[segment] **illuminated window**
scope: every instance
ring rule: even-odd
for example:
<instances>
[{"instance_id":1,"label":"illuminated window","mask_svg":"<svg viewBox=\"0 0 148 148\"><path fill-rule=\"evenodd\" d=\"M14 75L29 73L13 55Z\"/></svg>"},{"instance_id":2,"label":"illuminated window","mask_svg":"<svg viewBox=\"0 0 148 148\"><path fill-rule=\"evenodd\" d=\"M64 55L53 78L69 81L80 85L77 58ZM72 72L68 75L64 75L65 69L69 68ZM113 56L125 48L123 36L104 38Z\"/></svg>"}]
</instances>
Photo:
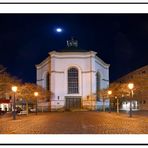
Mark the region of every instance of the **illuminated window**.
<instances>
[{"instance_id":1,"label":"illuminated window","mask_svg":"<svg viewBox=\"0 0 148 148\"><path fill-rule=\"evenodd\" d=\"M79 93L78 84L78 69L76 68L70 68L68 71L68 93L71 94L75 94Z\"/></svg>"}]
</instances>

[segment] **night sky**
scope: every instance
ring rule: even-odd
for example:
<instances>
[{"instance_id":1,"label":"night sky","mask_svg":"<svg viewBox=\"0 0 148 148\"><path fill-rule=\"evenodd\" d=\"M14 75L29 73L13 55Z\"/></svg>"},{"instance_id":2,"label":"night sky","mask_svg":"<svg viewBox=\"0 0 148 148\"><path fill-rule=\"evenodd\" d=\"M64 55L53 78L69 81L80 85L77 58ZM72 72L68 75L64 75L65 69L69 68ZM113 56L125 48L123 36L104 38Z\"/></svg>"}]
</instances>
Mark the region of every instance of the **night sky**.
<instances>
[{"instance_id":1,"label":"night sky","mask_svg":"<svg viewBox=\"0 0 148 148\"><path fill-rule=\"evenodd\" d=\"M129 72L148 64L148 14L0 14L0 63L6 67L8 72L12 75L16 76L21 79L25 82L36 82L36 73L35 64L38 64L48 56L48 52L52 50L57 50L62 49L66 47L66 40L70 39L72 35L78 40L80 48L85 49L92 50L98 52L98 56L107 63L111 64L110 69L110 80L113 81ZM61 27L64 31L60 33L55 32L56 27Z\"/></svg>"}]
</instances>

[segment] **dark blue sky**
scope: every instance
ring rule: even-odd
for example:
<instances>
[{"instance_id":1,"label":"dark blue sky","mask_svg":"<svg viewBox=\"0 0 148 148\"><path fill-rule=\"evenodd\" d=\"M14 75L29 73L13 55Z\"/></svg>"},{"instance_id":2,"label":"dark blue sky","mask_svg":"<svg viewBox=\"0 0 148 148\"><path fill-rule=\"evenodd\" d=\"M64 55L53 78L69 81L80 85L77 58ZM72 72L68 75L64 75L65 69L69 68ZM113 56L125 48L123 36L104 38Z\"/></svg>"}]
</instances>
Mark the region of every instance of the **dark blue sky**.
<instances>
[{"instance_id":1,"label":"dark blue sky","mask_svg":"<svg viewBox=\"0 0 148 148\"><path fill-rule=\"evenodd\" d=\"M8 72L13 75L27 82L35 82L36 78L36 74L35 65L39 63L48 56L48 52L52 50L56 50L64 48L66 45L66 40L73 36L78 39L80 48L87 49L91 49L98 52L98 56L104 60L107 63L111 64L110 69L110 80L112 81L129 72L148 64L148 14L0 14L0 63L7 67ZM55 28L59 26L65 30L59 34L55 32Z\"/></svg>"}]
</instances>

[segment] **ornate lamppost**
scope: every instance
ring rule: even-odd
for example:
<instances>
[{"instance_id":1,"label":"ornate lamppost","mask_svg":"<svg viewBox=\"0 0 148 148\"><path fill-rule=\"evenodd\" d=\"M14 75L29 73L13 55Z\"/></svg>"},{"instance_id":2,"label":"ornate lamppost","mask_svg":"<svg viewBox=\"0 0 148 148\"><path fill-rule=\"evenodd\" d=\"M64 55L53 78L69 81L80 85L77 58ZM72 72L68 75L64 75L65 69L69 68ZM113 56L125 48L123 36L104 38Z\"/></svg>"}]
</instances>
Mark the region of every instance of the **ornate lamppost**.
<instances>
[{"instance_id":1,"label":"ornate lamppost","mask_svg":"<svg viewBox=\"0 0 148 148\"><path fill-rule=\"evenodd\" d=\"M110 90L106 93L108 93L108 96L110 101L109 112L111 112L111 100L110 96L112 93L112 91Z\"/></svg>"},{"instance_id":2,"label":"ornate lamppost","mask_svg":"<svg viewBox=\"0 0 148 148\"><path fill-rule=\"evenodd\" d=\"M117 114L119 114L119 100L117 96L115 96L115 98L117 102L116 101L117 107Z\"/></svg>"},{"instance_id":3,"label":"ornate lamppost","mask_svg":"<svg viewBox=\"0 0 148 148\"><path fill-rule=\"evenodd\" d=\"M133 93L134 84L133 83L129 83L128 86L128 87L130 90L130 97L131 95L130 102L130 108L129 117L132 117L132 105Z\"/></svg>"},{"instance_id":4,"label":"ornate lamppost","mask_svg":"<svg viewBox=\"0 0 148 148\"><path fill-rule=\"evenodd\" d=\"M13 113L12 111L13 115L13 120L16 120L16 98L17 86L12 86L12 88L11 88L14 93L13 106Z\"/></svg>"},{"instance_id":5,"label":"ornate lamppost","mask_svg":"<svg viewBox=\"0 0 148 148\"><path fill-rule=\"evenodd\" d=\"M34 92L34 96L36 97L36 115L37 115L38 103L38 94L39 96L38 92Z\"/></svg>"}]
</instances>

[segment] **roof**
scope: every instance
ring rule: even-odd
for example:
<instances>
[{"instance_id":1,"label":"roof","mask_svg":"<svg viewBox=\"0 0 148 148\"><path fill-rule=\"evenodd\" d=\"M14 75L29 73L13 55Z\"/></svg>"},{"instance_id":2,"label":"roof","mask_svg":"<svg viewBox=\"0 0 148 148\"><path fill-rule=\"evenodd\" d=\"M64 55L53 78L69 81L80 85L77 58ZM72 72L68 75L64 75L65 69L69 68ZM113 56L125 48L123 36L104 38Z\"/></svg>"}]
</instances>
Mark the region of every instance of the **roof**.
<instances>
[{"instance_id":1,"label":"roof","mask_svg":"<svg viewBox=\"0 0 148 148\"><path fill-rule=\"evenodd\" d=\"M148 65L146 65L144 66L139 68L126 74L122 76L116 80L114 81L117 82L122 81L126 81L133 78L133 76L141 76L142 77L144 75L148 73Z\"/></svg>"},{"instance_id":2,"label":"roof","mask_svg":"<svg viewBox=\"0 0 148 148\"><path fill-rule=\"evenodd\" d=\"M70 46L71 47L67 47L58 51L59 52L88 52L89 50L82 49L78 47Z\"/></svg>"}]
</instances>

